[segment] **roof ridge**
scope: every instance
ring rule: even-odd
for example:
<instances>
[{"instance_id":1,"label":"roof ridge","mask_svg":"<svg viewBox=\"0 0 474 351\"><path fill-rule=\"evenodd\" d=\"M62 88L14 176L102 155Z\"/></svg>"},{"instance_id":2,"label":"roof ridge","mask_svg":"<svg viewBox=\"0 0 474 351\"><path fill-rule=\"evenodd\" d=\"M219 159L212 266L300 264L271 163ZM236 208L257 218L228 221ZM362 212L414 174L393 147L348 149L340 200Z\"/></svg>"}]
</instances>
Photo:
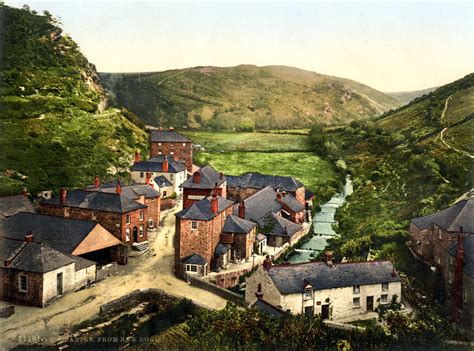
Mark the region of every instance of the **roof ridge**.
<instances>
[{"instance_id":1,"label":"roof ridge","mask_svg":"<svg viewBox=\"0 0 474 351\"><path fill-rule=\"evenodd\" d=\"M308 262L290 263L284 263L270 266L270 268L284 268L298 266L312 264L326 264L326 262L322 261L306 261ZM389 260L373 260L371 261L360 261L340 262L334 263L335 266L339 265L354 264L358 264L377 263L381 263L385 262L390 263L393 267L393 263Z\"/></svg>"}]
</instances>

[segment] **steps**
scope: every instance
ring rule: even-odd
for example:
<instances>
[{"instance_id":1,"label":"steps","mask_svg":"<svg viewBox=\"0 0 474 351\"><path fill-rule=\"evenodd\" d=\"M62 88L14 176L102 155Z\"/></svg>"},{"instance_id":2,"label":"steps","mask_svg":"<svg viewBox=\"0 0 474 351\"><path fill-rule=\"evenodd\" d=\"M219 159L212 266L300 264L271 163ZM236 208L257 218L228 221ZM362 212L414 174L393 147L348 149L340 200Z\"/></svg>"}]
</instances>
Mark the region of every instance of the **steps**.
<instances>
[{"instance_id":1,"label":"steps","mask_svg":"<svg viewBox=\"0 0 474 351\"><path fill-rule=\"evenodd\" d=\"M149 248L148 241L138 243L136 242L132 244L132 251L135 251L132 253L131 251L130 256L137 256L141 255L149 250Z\"/></svg>"}]
</instances>

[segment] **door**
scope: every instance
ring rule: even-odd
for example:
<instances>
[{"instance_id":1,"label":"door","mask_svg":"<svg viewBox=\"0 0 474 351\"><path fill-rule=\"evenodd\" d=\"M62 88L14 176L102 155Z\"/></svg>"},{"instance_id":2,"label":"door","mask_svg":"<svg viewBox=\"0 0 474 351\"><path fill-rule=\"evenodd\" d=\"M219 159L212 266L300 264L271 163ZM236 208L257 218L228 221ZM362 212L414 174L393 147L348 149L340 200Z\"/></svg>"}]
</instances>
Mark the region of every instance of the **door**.
<instances>
[{"instance_id":1,"label":"door","mask_svg":"<svg viewBox=\"0 0 474 351\"><path fill-rule=\"evenodd\" d=\"M62 272L57 274L57 294L58 296L63 294L63 274Z\"/></svg>"},{"instance_id":2,"label":"door","mask_svg":"<svg viewBox=\"0 0 474 351\"><path fill-rule=\"evenodd\" d=\"M324 319L329 319L329 304L326 304L321 306L321 318Z\"/></svg>"},{"instance_id":3,"label":"door","mask_svg":"<svg viewBox=\"0 0 474 351\"><path fill-rule=\"evenodd\" d=\"M306 317L312 317L314 314L314 307L312 306L306 306L304 309L304 313Z\"/></svg>"},{"instance_id":4,"label":"door","mask_svg":"<svg viewBox=\"0 0 474 351\"><path fill-rule=\"evenodd\" d=\"M136 242L138 241L138 228L135 226L133 229L133 241Z\"/></svg>"},{"instance_id":5,"label":"door","mask_svg":"<svg viewBox=\"0 0 474 351\"><path fill-rule=\"evenodd\" d=\"M373 307L374 297L372 296L368 296L366 301L367 301L366 307L367 305L367 311L373 311Z\"/></svg>"}]
</instances>

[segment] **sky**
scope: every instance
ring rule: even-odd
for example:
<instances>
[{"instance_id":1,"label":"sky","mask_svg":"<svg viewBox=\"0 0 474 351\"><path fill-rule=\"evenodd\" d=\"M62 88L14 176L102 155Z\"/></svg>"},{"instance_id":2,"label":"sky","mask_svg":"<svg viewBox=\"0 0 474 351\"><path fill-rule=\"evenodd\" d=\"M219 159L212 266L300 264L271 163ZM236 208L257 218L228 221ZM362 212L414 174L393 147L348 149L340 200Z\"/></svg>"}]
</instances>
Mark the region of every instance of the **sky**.
<instances>
[{"instance_id":1,"label":"sky","mask_svg":"<svg viewBox=\"0 0 474 351\"><path fill-rule=\"evenodd\" d=\"M317 1L295 2L285 1L243 2L227 1L213 2L193 1L189 2L135 1L10 1L5 4L17 7L26 4L38 11L47 10L61 19L62 27L79 45L82 51L100 72L134 72L157 71L198 66L233 66L241 64L270 65L285 65L355 80L385 92L418 90L446 84L474 71L474 1L455 2L451 1L339 1L323 2Z\"/></svg>"}]
</instances>

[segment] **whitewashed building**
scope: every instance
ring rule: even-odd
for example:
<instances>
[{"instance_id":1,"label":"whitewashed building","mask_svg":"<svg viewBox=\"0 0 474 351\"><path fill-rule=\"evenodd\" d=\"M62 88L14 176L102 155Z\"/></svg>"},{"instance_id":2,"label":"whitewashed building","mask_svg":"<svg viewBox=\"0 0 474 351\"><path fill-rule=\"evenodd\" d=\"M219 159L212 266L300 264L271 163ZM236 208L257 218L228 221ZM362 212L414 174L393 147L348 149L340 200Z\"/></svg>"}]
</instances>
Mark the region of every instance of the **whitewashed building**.
<instances>
[{"instance_id":1,"label":"whitewashed building","mask_svg":"<svg viewBox=\"0 0 474 351\"><path fill-rule=\"evenodd\" d=\"M346 320L357 319L363 314L374 311L378 306L390 303L394 295L400 302L401 294L401 280L390 261L371 261L334 264L329 256L326 262L312 262L297 264L289 264L266 267L261 267L246 280L246 302L254 304L257 299L261 299L277 308L289 313L311 315L320 314L323 319L340 320Z\"/></svg>"}]
</instances>

